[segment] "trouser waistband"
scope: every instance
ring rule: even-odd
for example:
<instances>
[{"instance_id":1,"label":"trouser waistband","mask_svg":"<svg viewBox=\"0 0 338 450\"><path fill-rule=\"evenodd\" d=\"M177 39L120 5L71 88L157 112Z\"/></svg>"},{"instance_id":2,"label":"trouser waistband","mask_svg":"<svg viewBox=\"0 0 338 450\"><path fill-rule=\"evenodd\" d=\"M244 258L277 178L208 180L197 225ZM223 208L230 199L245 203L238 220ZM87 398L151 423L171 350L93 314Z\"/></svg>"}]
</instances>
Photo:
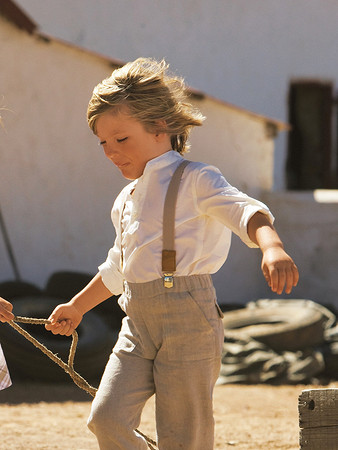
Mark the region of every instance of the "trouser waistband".
<instances>
[{"instance_id":1,"label":"trouser waistband","mask_svg":"<svg viewBox=\"0 0 338 450\"><path fill-rule=\"evenodd\" d=\"M208 274L201 274L203 275L178 276L174 278L174 285L170 290L164 287L163 277L149 282L141 283L131 283L127 281L124 281L124 292L127 293L128 291L134 296L142 297L147 296L154 296L165 293L174 292L178 292L187 291L195 289L201 289L213 287L212 277Z\"/></svg>"}]
</instances>

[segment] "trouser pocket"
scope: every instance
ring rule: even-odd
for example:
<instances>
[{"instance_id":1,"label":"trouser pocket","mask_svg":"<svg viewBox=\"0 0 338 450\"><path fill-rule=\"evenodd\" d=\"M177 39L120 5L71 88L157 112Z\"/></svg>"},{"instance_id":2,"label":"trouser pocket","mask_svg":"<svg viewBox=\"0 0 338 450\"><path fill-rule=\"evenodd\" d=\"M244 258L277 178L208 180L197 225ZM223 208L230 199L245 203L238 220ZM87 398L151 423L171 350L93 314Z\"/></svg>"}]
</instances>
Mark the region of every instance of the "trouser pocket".
<instances>
[{"instance_id":1,"label":"trouser pocket","mask_svg":"<svg viewBox=\"0 0 338 450\"><path fill-rule=\"evenodd\" d=\"M169 360L183 360L188 361L212 358L220 356L223 339L223 327L221 319L222 313L216 301L214 288L205 288L191 291L167 293L165 300L164 337L164 348L167 352Z\"/></svg>"}]
</instances>

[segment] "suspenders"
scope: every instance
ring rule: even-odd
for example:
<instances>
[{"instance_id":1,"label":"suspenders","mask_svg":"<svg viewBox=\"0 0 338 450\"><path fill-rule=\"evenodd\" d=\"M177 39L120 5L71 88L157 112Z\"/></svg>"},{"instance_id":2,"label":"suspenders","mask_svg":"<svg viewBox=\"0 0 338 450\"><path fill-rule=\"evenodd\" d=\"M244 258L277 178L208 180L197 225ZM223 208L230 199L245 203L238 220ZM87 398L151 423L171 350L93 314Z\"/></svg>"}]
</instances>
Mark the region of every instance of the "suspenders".
<instances>
[{"instance_id":1,"label":"suspenders","mask_svg":"<svg viewBox=\"0 0 338 450\"><path fill-rule=\"evenodd\" d=\"M191 161L183 160L175 171L169 184L164 204L163 219L163 239L162 262L162 270L164 283L164 287L169 288L173 288L173 276L176 269L175 233L175 213L178 191L182 175L185 168Z\"/></svg>"}]
</instances>

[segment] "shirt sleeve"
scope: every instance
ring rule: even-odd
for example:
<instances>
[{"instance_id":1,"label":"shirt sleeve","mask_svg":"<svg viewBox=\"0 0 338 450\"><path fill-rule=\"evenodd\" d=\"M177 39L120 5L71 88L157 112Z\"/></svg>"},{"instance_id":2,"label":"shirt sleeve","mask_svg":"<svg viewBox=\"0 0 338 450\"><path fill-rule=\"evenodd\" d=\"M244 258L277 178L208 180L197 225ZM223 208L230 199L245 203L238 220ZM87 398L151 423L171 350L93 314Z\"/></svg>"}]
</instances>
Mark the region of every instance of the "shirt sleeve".
<instances>
[{"instance_id":1,"label":"shirt sleeve","mask_svg":"<svg viewBox=\"0 0 338 450\"><path fill-rule=\"evenodd\" d=\"M103 283L114 295L120 295L123 291L123 276L120 269L121 246L120 241L120 210L123 204L123 195L120 194L115 201L112 211L111 216L113 224L115 228L116 234L116 238L113 247L109 250L106 261L98 267Z\"/></svg>"},{"instance_id":2,"label":"shirt sleeve","mask_svg":"<svg viewBox=\"0 0 338 450\"><path fill-rule=\"evenodd\" d=\"M219 221L240 237L240 238L248 247L255 248L259 247L249 237L247 229L249 220L255 213L260 212L266 215L273 224L274 218L269 209L265 204L241 192L237 189L229 184L221 173L216 167L210 166L204 166L201 170L197 172L195 184L197 209L203 214L212 217Z\"/></svg>"},{"instance_id":3,"label":"shirt sleeve","mask_svg":"<svg viewBox=\"0 0 338 450\"><path fill-rule=\"evenodd\" d=\"M117 248L114 244L114 247L109 250L107 258L105 262L101 264L98 268L104 285L115 295L120 295L123 291L123 277L116 263L116 258Z\"/></svg>"}]
</instances>

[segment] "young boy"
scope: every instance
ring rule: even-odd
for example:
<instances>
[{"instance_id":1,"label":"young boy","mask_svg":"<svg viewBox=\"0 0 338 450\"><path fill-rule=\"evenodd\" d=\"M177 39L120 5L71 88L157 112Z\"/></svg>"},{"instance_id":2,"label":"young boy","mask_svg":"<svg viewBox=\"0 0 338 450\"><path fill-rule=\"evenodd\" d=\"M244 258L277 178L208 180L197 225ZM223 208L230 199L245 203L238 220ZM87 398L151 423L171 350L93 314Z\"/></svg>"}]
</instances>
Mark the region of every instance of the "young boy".
<instances>
[{"instance_id":1,"label":"young boy","mask_svg":"<svg viewBox=\"0 0 338 450\"><path fill-rule=\"evenodd\" d=\"M85 288L67 303L57 306L50 316L51 324L45 326L55 334L70 335L79 324L84 314L113 294L120 295L119 304L126 313L118 340L109 359L91 410L88 426L96 435L100 449L146 450L147 442L134 430L139 426L142 409L148 398L156 393L156 420L158 445L161 450L211 450L213 446L214 423L212 405L213 388L219 373L223 337L222 314L218 306L210 274L215 273L223 264L229 252L231 231L236 232L249 247L260 247L262 254L262 271L273 292L289 294L298 281L298 269L286 251L272 224L273 216L264 204L247 196L228 184L217 168L206 164L191 162L185 167L179 187L175 216L174 245L176 252L176 268L173 252L169 252L170 274L162 265L162 249L165 263L169 248L165 248L170 219L162 215L170 210L165 200L169 184L177 167L181 164L191 128L202 124L203 118L184 98L185 87L182 80L169 74L166 63L141 58L117 70L95 88L88 109L88 122L107 156L131 183L122 190L113 206L112 219L116 232L116 240L99 272Z\"/></svg>"},{"instance_id":2,"label":"young boy","mask_svg":"<svg viewBox=\"0 0 338 450\"><path fill-rule=\"evenodd\" d=\"M12 385L6 362L2 349L0 344L0 390L4 389ZM13 307L11 303L0 297L0 322L6 322L14 319L14 316L12 312Z\"/></svg>"}]
</instances>

